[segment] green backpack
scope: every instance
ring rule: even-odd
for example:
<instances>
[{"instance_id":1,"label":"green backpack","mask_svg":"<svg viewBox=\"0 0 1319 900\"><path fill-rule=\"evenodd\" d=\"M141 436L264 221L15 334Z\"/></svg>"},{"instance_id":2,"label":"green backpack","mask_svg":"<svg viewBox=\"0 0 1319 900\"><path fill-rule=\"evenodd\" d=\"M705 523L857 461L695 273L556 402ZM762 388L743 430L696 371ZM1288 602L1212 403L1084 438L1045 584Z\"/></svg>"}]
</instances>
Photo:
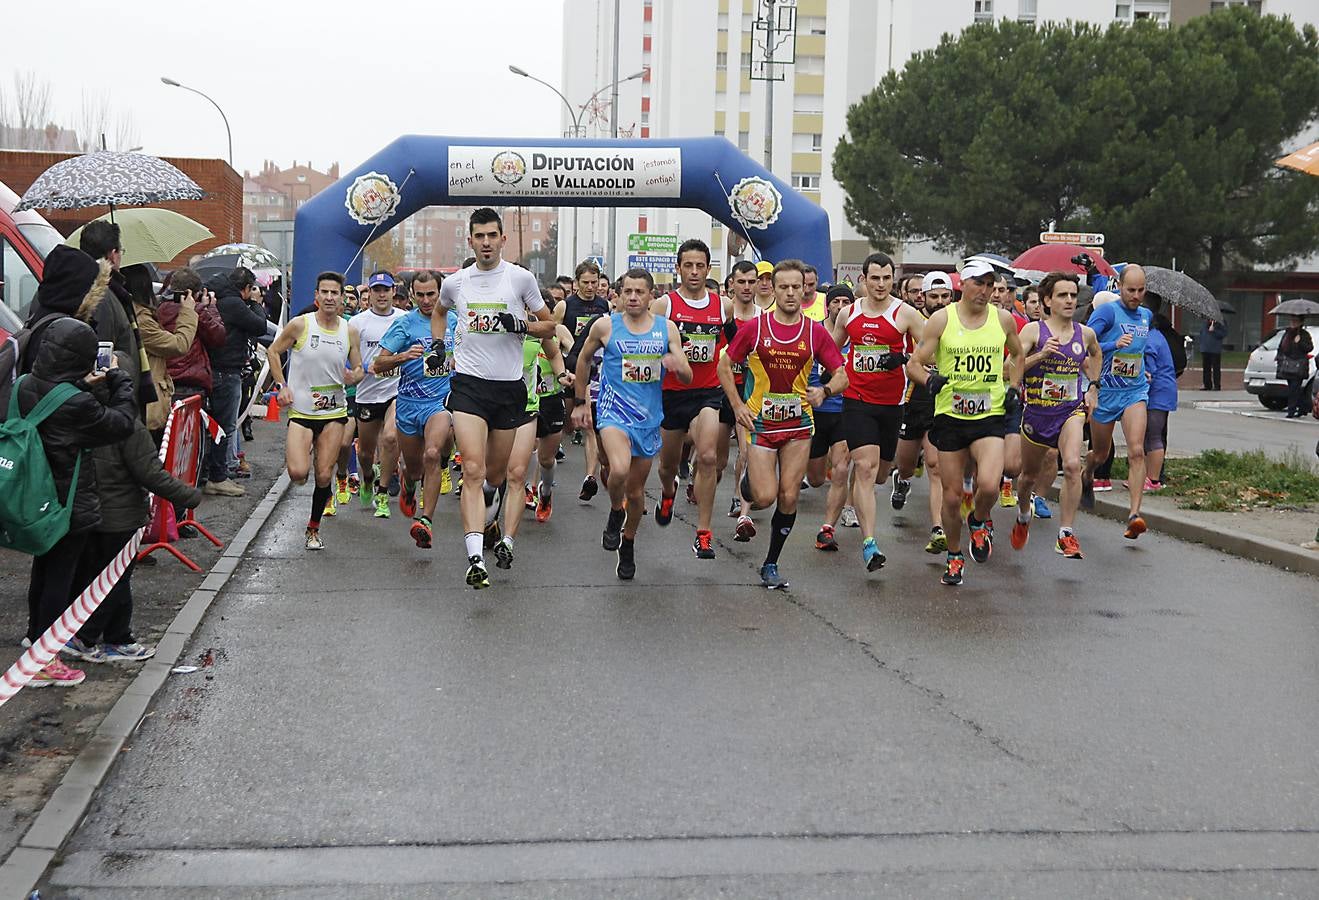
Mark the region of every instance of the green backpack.
<instances>
[{"instance_id":1,"label":"green backpack","mask_svg":"<svg viewBox=\"0 0 1319 900\"><path fill-rule=\"evenodd\" d=\"M0 423L0 546L35 555L45 555L68 531L82 455L78 453L66 502L61 506L38 426L67 400L79 393L79 389L70 383L61 383L51 391L25 416L19 413L18 391L25 374L14 383L6 420Z\"/></svg>"}]
</instances>

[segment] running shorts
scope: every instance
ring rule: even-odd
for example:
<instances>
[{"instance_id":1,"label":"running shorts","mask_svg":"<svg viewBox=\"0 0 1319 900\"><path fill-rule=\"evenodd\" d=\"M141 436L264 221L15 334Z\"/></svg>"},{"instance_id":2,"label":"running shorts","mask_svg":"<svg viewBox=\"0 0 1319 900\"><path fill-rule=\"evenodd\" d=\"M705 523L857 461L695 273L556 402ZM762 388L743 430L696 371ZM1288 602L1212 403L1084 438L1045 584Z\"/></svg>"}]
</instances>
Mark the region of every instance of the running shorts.
<instances>
[{"instance_id":1,"label":"running shorts","mask_svg":"<svg viewBox=\"0 0 1319 900\"><path fill-rule=\"evenodd\" d=\"M663 411L662 429L667 430L687 431L694 420L705 408L719 410L726 398L722 388L701 389L667 390L662 393Z\"/></svg>"},{"instance_id":2,"label":"running shorts","mask_svg":"<svg viewBox=\"0 0 1319 900\"><path fill-rule=\"evenodd\" d=\"M481 418L491 430L513 430L532 420L536 413L527 409L527 384L520 379L510 381L490 380L467 374L457 373L451 377L447 408L451 413L465 413Z\"/></svg>"},{"instance_id":3,"label":"running shorts","mask_svg":"<svg viewBox=\"0 0 1319 900\"><path fill-rule=\"evenodd\" d=\"M355 417L359 423L375 423L384 421L390 407L395 401L391 399L387 401L375 403L355 403Z\"/></svg>"},{"instance_id":4,"label":"running shorts","mask_svg":"<svg viewBox=\"0 0 1319 900\"><path fill-rule=\"evenodd\" d=\"M561 431L566 423L566 412L563 394L541 397L537 419L537 438L544 438Z\"/></svg>"},{"instance_id":5,"label":"running shorts","mask_svg":"<svg viewBox=\"0 0 1319 900\"><path fill-rule=\"evenodd\" d=\"M850 451L854 452L861 447L878 445L882 459L890 461L895 458L903 411L902 405L877 405L845 397L842 415L846 440Z\"/></svg>"},{"instance_id":6,"label":"running shorts","mask_svg":"<svg viewBox=\"0 0 1319 900\"><path fill-rule=\"evenodd\" d=\"M1138 403L1145 403L1148 398L1148 386L1134 391L1111 390L1099 389L1098 403L1092 414L1094 421L1105 424L1119 421L1126 409Z\"/></svg>"},{"instance_id":7,"label":"running shorts","mask_svg":"<svg viewBox=\"0 0 1319 900\"><path fill-rule=\"evenodd\" d=\"M722 404L719 409L719 420L721 424L733 428L736 424L735 412L733 407L725 394Z\"/></svg>"},{"instance_id":8,"label":"running shorts","mask_svg":"<svg viewBox=\"0 0 1319 900\"><path fill-rule=\"evenodd\" d=\"M312 419L290 416L288 420L289 425L296 424L312 432L313 436L317 438L321 435L326 426L333 424L345 425L349 420L346 414L338 417L325 419Z\"/></svg>"},{"instance_id":9,"label":"running shorts","mask_svg":"<svg viewBox=\"0 0 1319 900\"><path fill-rule=\"evenodd\" d=\"M1042 416L1032 415L1032 408L1028 407L1023 412L1021 432L1023 438L1038 446L1057 449L1061 433L1067 422L1078 417L1084 421L1085 411L1084 407L1079 407L1068 416Z\"/></svg>"},{"instance_id":10,"label":"running shorts","mask_svg":"<svg viewBox=\"0 0 1319 900\"><path fill-rule=\"evenodd\" d=\"M1003 415L998 415L979 419L967 420L945 415L936 415L929 434L932 445L940 452L958 452L968 448L977 441L986 438L996 438L1001 440L1003 435Z\"/></svg>"},{"instance_id":11,"label":"running shorts","mask_svg":"<svg viewBox=\"0 0 1319 900\"><path fill-rule=\"evenodd\" d=\"M835 444L846 439L843 426L844 412L828 412L816 410L814 419L815 425L810 456L814 459L826 456Z\"/></svg>"},{"instance_id":12,"label":"running shorts","mask_svg":"<svg viewBox=\"0 0 1319 900\"><path fill-rule=\"evenodd\" d=\"M899 433L899 439L905 441L921 441L929 431L932 426L934 417L934 405L932 399L927 401L909 402L903 406L902 422Z\"/></svg>"},{"instance_id":13,"label":"running shorts","mask_svg":"<svg viewBox=\"0 0 1319 900\"><path fill-rule=\"evenodd\" d=\"M628 436L631 448L631 454L633 458L652 458L659 453L662 442L661 432L659 428L643 428L633 424L628 424L612 420L606 419L602 421L596 421L595 426L597 433L601 432L606 429L615 429L623 432Z\"/></svg>"},{"instance_id":14,"label":"running shorts","mask_svg":"<svg viewBox=\"0 0 1319 900\"><path fill-rule=\"evenodd\" d=\"M753 431L750 436L750 443L755 446L777 451L793 441L811 440L813 436L810 429L796 429L796 430L777 432L768 434Z\"/></svg>"},{"instance_id":15,"label":"running shorts","mask_svg":"<svg viewBox=\"0 0 1319 900\"><path fill-rule=\"evenodd\" d=\"M412 437L422 437L426 424L433 415L446 411L445 399L441 398L423 400L400 397L395 402L396 422L399 433Z\"/></svg>"}]
</instances>

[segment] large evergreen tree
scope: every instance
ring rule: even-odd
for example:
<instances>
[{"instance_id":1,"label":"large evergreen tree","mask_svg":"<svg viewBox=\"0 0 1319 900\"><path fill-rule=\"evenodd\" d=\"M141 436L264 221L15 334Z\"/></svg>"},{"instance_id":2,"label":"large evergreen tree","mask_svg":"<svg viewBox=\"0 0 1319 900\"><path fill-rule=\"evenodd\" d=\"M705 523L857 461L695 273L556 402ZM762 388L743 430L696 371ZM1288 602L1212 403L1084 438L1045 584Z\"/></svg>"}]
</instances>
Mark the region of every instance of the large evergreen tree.
<instances>
[{"instance_id":1,"label":"large evergreen tree","mask_svg":"<svg viewBox=\"0 0 1319 900\"><path fill-rule=\"evenodd\" d=\"M1036 243L1038 231L1052 220L1061 228L1106 231L1112 256L1170 263L1213 277L1227 265L1278 264L1319 247L1319 180L1272 167L1308 123L1319 117L1319 39L1311 26L1299 32L1291 21L1235 9L1196 18L1186 26L1163 30L1147 23L1099 28L1068 23L1033 26L1004 20L996 25L976 25L912 59L902 73L893 73L848 112L849 135L837 147L833 172L848 193L848 219L876 245L891 246L897 238L928 237L943 249L1018 252Z\"/></svg>"}]
</instances>

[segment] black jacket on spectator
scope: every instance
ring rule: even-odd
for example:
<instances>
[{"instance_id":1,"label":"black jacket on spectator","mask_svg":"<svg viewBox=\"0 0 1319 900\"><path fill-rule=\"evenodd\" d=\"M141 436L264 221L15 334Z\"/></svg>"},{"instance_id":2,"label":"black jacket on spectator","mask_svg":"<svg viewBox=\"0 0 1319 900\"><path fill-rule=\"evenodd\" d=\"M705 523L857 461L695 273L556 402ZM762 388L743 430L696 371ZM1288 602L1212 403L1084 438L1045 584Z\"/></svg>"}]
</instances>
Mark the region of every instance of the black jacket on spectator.
<instances>
[{"instance_id":1,"label":"black jacket on spectator","mask_svg":"<svg viewBox=\"0 0 1319 900\"><path fill-rule=\"evenodd\" d=\"M31 372L18 387L19 410L26 415L59 383L72 382L82 390L59 407L38 428L60 501L66 503L76 458L85 449L111 445L130 437L138 420L131 375L112 368L102 383L89 388L81 382L95 366L98 337L88 325L71 317L55 320L45 330ZM70 534L95 528L101 521L95 461L88 455L81 465L70 522Z\"/></svg>"},{"instance_id":2,"label":"black jacket on spectator","mask_svg":"<svg viewBox=\"0 0 1319 900\"><path fill-rule=\"evenodd\" d=\"M267 322L260 305L244 301L239 292L226 277L217 286L217 309L225 327L226 337L225 346L209 351L213 370L219 372L240 372L249 360L248 341L266 336Z\"/></svg>"},{"instance_id":3,"label":"black jacket on spectator","mask_svg":"<svg viewBox=\"0 0 1319 900\"><path fill-rule=\"evenodd\" d=\"M97 527L98 531L114 533L131 532L148 523L150 516L148 490L184 508L195 508L202 500L201 491L174 478L165 471L157 454L157 450L145 425L138 421L132 434L125 440L114 445L97 448L93 453L99 494L101 522Z\"/></svg>"}]
</instances>

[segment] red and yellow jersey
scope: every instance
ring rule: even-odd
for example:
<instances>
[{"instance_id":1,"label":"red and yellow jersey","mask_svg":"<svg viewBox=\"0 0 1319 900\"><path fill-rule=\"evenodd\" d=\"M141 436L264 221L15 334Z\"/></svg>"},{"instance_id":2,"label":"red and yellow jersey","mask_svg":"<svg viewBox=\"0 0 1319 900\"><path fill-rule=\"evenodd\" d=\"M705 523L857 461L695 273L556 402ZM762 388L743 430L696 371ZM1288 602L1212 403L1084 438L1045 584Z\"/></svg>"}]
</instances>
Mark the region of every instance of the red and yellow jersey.
<instances>
[{"instance_id":1,"label":"red and yellow jersey","mask_svg":"<svg viewBox=\"0 0 1319 900\"><path fill-rule=\"evenodd\" d=\"M756 430L760 435L813 429L813 417L807 397L810 369L817 360L825 370L832 372L845 364L828 331L822 324L803 317L791 326L779 323L773 314L760 316L740 329L727 350L732 363L745 361L745 382L743 394L756 422Z\"/></svg>"}]
</instances>

